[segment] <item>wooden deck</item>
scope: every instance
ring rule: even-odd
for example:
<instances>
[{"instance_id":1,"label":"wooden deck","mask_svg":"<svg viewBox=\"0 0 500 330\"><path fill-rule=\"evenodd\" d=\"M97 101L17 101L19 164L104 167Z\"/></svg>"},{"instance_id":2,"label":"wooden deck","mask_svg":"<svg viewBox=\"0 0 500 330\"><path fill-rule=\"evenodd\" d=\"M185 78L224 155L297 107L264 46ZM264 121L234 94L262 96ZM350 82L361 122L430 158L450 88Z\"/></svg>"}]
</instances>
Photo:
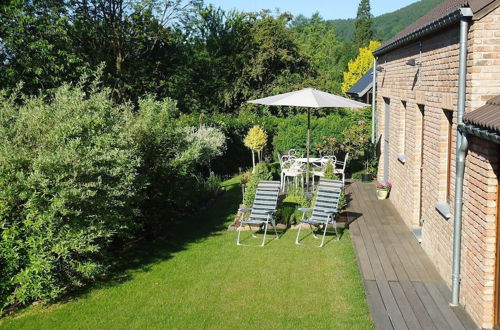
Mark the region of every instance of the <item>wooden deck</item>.
<instances>
[{"instance_id":1,"label":"wooden deck","mask_svg":"<svg viewBox=\"0 0 500 330\"><path fill-rule=\"evenodd\" d=\"M351 199L349 210L350 232L356 252L357 259L364 282L371 316L378 329L479 329L462 307L449 307L450 291L413 235L401 218L389 200L378 201L376 197L374 184L355 182L346 187Z\"/></svg>"}]
</instances>

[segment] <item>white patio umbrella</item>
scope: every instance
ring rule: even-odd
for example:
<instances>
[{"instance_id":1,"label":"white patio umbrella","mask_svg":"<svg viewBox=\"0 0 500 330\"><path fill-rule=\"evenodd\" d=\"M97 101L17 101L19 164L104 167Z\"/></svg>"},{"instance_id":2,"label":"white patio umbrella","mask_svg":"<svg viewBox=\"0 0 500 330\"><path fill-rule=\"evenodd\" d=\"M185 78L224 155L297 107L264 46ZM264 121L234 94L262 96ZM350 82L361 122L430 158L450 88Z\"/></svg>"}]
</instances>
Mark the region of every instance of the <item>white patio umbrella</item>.
<instances>
[{"instance_id":1,"label":"white patio umbrella","mask_svg":"<svg viewBox=\"0 0 500 330\"><path fill-rule=\"evenodd\" d=\"M310 140L310 108L361 108L368 107L368 104L363 103L328 93L311 88L305 88L305 89L254 100L248 101L248 103L272 106L289 106L304 107L308 108L307 131L306 150L307 148L307 162L306 177L307 191L309 191L309 162Z\"/></svg>"}]
</instances>

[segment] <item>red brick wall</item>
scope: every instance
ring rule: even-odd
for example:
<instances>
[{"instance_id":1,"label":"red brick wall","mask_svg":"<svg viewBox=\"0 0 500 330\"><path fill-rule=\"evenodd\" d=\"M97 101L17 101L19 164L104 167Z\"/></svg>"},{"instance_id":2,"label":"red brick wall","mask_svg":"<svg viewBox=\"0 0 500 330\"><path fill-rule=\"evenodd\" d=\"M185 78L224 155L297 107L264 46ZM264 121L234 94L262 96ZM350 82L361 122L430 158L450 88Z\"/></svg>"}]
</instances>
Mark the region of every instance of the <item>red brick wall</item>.
<instances>
[{"instance_id":1,"label":"red brick wall","mask_svg":"<svg viewBox=\"0 0 500 330\"><path fill-rule=\"evenodd\" d=\"M420 219L424 219L422 246L433 262L444 280L451 285L451 273L453 219L446 220L435 208L435 202L446 202L447 191L448 149L448 121L443 110L453 110L453 133L451 155L450 206L453 214L455 157L456 109L458 87L458 52L459 26L452 27L414 43L381 56L377 62L386 70L378 74L377 82L378 92L377 100L378 132L380 138L384 133L384 98L390 99L391 106L389 179L394 185L389 197L409 227L418 225ZM493 326L493 302L496 230L496 200L498 165L498 146L473 136L470 140L470 150L467 156L464 193L461 302L480 327L489 328ZM471 25L469 40L466 111L471 111L484 104L491 97L500 94L500 7ZM381 137L381 154L378 179L382 181L384 172L384 142ZM414 58L421 61L421 67L406 65L407 60ZM422 123L419 105L424 108L425 119L422 139ZM404 150L407 162L401 163L397 157ZM402 101L406 101L406 120L403 126L403 111ZM420 155L423 140L423 159ZM419 174L422 162L422 181Z\"/></svg>"}]
</instances>

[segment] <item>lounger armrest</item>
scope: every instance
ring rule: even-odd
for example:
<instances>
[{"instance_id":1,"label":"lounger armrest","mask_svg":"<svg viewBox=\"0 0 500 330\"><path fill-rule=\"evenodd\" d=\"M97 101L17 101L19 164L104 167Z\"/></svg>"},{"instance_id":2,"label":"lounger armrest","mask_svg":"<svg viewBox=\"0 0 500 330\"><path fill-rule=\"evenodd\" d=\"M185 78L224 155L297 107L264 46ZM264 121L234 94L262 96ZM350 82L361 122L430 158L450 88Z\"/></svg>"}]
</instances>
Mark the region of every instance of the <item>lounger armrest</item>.
<instances>
[{"instance_id":1,"label":"lounger armrest","mask_svg":"<svg viewBox=\"0 0 500 330\"><path fill-rule=\"evenodd\" d=\"M314 210L311 208L299 208L298 210L304 213L310 211Z\"/></svg>"},{"instance_id":2,"label":"lounger armrest","mask_svg":"<svg viewBox=\"0 0 500 330\"><path fill-rule=\"evenodd\" d=\"M242 213L243 213L243 214L248 212L252 210L252 208L242 208L237 211Z\"/></svg>"}]
</instances>

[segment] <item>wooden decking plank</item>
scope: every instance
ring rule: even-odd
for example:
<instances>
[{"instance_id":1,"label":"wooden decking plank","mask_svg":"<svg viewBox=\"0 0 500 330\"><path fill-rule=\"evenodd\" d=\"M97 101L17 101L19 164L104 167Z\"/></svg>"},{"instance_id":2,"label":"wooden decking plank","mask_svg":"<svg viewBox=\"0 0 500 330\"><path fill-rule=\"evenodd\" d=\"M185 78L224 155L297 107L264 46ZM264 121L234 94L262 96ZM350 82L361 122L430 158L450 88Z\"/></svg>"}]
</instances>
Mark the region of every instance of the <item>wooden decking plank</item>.
<instances>
[{"instance_id":1,"label":"wooden decking plank","mask_svg":"<svg viewBox=\"0 0 500 330\"><path fill-rule=\"evenodd\" d=\"M385 274L382 267L380 260L371 237L366 227L366 221L365 223L366 215L357 220L358 224L360 230L361 236L365 246L370 263L371 264L375 279L385 279Z\"/></svg>"},{"instance_id":2,"label":"wooden decking plank","mask_svg":"<svg viewBox=\"0 0 500 330\"><path fill-rule=\"evenodd\" d=\"M391 291L381 262L379 258L380 257L379 253L382 249L376 249L366 221L360 221L359 226L364 240L367 245L368 252L371 261L375 261L372 264L376 282L386 310L395 329L406 329L407 327L402 314ZM366 216L362 219L365 220Z\"/></svg>"},{"instance_id":3,"label":"wooden decking plank","mask_svg":"<svg viewBox=\"0 0 500 330\"><path fill-rule=\"evenodd\" d=\"M390 239L388 239L393 241L392 252L398 254L400 259L405 262L403 264L407 272L408 276L410 280L420 280L421 278L419 271L418 265L414 262L413 263L414 256L408 253L407 245L406 247L405 244L408 239L405 234L409 232L405 225L395 217L393 215L387 216L381 215L387 212L381 211L377 208L373 208L378 218L384 218L388 219L382 229Z\"/></svg>"},{"instance_id":4,"label":"wooden decking plank","mask_svg":"<svg viewBox=\"0 0 500 330\"><path fill-rule=\"evenodd\" d=\"M408 258L401 259L397 253L400 249L394 239L393 235L389 235L391 238L392 243L391 246L396 253L390 253L390 259L394 266L400 284L405 296L412 308L415 315L422 329L436 329L425 307L422 303L417 293L410 280L406 270L404 266L404 261L412 261ZM386 224L384 228L387 226Z\"/></svg>"},{"instance_id":5,"label":"wooden decking plank","mask_svg":"<svg viewBox=\"0 0 500 330\"><path fill-rule=\"evenodd\" d=\"M362 237L365 243L375 277L377 286L384 306L387 314L391 320L392 323L396 329L405 329L407 328L402 315L393 296L389 286L381 263L376 248L369 231L368 231L365 220L367 215L363 212L364 215L362 219L358 222ZM375 310L381 310L381 306L371 306Z\"/></svg>"},{"instance_id":6,"label":"wooden decking plank","mask_svg":"<svg viewBox=\"0 0 500 330\"><path fill-rule=\"evenodd\" d=\"M379 289L381 297L386 309L388 315L395 329L408 329L405 321L394 296L390 288L388 281L384 280L376 280L376 283Z\"/></svg>"},{"instance_id":7,"label":"wooden decking plank","mask_svg":"<svg viewBox=\"0 0 500 330\"><path fill-rule=\"evenodd\" d=\"M367 217L372 219L372 221L376 221L378 219L365 207L363 210L363 219L360 219L359 226L364 241L371 261L378 288L387 313L396 329L403 329L407 328L403 317L389 286L381 261L380 261L378 252L382 251L379 245L378 251L376 248L366 222ZM353 192L362 201L366 203L370 202L368 198L359 190L354 187ZM397 280L397 276L393 275L393 279ZM388 257L386 255L387 260L388 262Z\"/></svg>"},{"instance_id":8,"label":"wooden decking plank","mask_svg":"<svg viewBox=\"0 0 500 330\"><path fill-rule=\"evenodd\" d=\"M465 310L462 306L458 306L454 307L450 306L450 307L455 314L462 323L466 329L477 329L479 328ZM442 283L436 283L436 285L440 291L442 295L450 300L451 300L451 291L448 287L444 282L440 282Z\"/></svg>"},{"instance_id":9,"label":"wooden decking plank","mask_svg":"<svg viewBox=\"0 0 500 330\"><path fill-rule=\"evenodd\" d=\"M393 240L392 245L392 250L394 255L400 260L403 267L407 276L407 280L420 280L415 264L412 260L413 258L409 256L401 242L399 237L394 231L392 225L384 225L384 229Z\"/></svg>"},{"instance_id":10,"label":"wooden decking plank","mask_svg":"<svg viewBox=\"0 0 500 330\"><path fill-rule=\"evenodd\" d=\"M364 278L366 280L375 280L375 278L370 260L368 254L361 232L359 225L359 221L364 221L364 216L361 212L361 206L358 202L353 200L351 204L355 209L350 208L353 212L362 214L361 216L353 222L350 226L351 237L353 238L353 242L355 246L357 260ZM347 191L353 195L352 188Z\"/></svg>"},{"instance_id":11,"label":"wooden decking plank","mask_svg":"<svg viewBox=\"0 0 500 330\"><path fill-rule=\"evenodd\" d=\"M465 330L464 326L451 309L447 300L443 296L435 284L431 282L426 282L424 285L429 293L432 297L436 303L441 313L453 330Z\"/></svg>"},{"instance_id":12,"label":"wooden decking plank","mask_svg":"<svg viewBox=\"0 0 500 330\"><path fill-rule=\"evenodd\" d=\"M356 222L355 224L351 225L351 231L358 231L358 234L354 235L351 235L356 251L357 261L364 279L367 280L375 280L375 277L372 268L365 245L360 232L359 226Z\"/></svg>"},{"instance_id":13,"label":"wooden decking plank","mask_svg":"<svg viewBox=\"0 0 500 330\"><path fill-rule=\"evenodd\" d=\"M399 282L389 282L389 285L395 298L399 308L403 316L408 329L422 329L416 317L412 308L409 303Z\"/></svg>"},{"instance_id":14,"label":"wooden decking plank","mask_svg":"<svg viewBox=\"0 0 500 330\"><path fill-rule=\"evenodd\" d=\"M453 306L455 307L449 306L462 323L464 325L465 329L480 329L475 323L462 306Z\"/></svg>"},{"instance_id":15,"label":"wooden decking plank","mask_svg":"<svg viewBox=\"0 0 500 330\"><path fill-rule=\"evenodd\" d=\"M429 279L428 271L435 267L429 266L426 267L422 264L421 257L427 257L425 253L420 246L412 247L411 241L416 239L410 236L408 228L403 224L401 220L399 225L393 227L394 235L399 239L401 248L396 251L401 258L412 262L405 263L408 268L409 277L413 281L424 281Z\"/></svg>"},{"instance_id":16,"label":"wooden decking plank","mask_svg":"<svg viewBox=\"0 0 500 330\"><path fill-rule=\"evenodd\" d=\"M392 328L399 329L462 329L477 328L472 320L462 307L452 308L448 305L448 297L449 291L432 263L390 201L377 201L375 194L375 188L373 184L353 183L348 189L352 196L352 201L348 210L362 214L351 226L354 247L364 280L366 290L371 313L378 329ZM387 325L389 319L391 326Z\"/></svg>"},{"instance_id":17,"label":"wooden decking plank","mask_svg":"<svg viewBox=\"0 0 500 330\"><path fill-rule=\"evenodd\" d=\"M413 282L413 286L414 286L421 300L426 307L426 309L435 325L439 329L451 329L451 326L447 323L445 319L441 313L436 303L428 292L425 286L422 282Z\"/></svg>"},{"instance_id":18,"label":"wooden decking plank","mask_svg":"<svg viewBox=\"0 0 500 330\"><path fill-rule=\"evenodd\" d=\"M367 298L370 308L372 320L373 320L378 330L379 329L394 329L388 315L383 302L377 285L375 281L364 281L365 286L366 290Z\"/></svg>"},{"instance_id":19,"label":"wooden decking plank","mask_svg":"<svg viewBox=\"0 0 500 330\"><path fill-rule=\"evenodd\" d=\"M419 266L418 272L420 277L421 275L421 280L442 280L437 271L425 252L415 238L393 205L389 202L385 212L389 212L395 218L395 221L400 225L396 227L400 234L398 235L403 242L405 248L408 253L415 256L414 260Z\"/></svg>"},{"instance_id":20,"label":"wooden decking plank","mask_svg":"<svg viewBox=\"0 0 500 330\"><path fill-rule=\"evenodd\" d=\"M412 282L408 281L401 281L400 284L406 297L412 308L414 313L417 318L420 325L423 329L427 329L429 330L433 329L437 329L429 314L426 307L422 302L415 288L414 287Z\"/></svg>"},{"instance_id":21,"label":"wooden decking plank","mask_svg":"<svg viewBox=\"0 0 500 330\"><path fill-rule=\"evenodd\" d=\"M397 277L395 273L386 251L376 227L372 224L378 221L361 221L359 225L361 227L366 226L367 234L370 234L379 259L386 278L389 281L397 281ZM376 215L370 207L363 212L364 215L363 220L367 218L376 219ZM363 191L356 189L357 196L363 196ZM369 199L365 197L364 200L366 201Z\"/></svg>"}]
</instances>

